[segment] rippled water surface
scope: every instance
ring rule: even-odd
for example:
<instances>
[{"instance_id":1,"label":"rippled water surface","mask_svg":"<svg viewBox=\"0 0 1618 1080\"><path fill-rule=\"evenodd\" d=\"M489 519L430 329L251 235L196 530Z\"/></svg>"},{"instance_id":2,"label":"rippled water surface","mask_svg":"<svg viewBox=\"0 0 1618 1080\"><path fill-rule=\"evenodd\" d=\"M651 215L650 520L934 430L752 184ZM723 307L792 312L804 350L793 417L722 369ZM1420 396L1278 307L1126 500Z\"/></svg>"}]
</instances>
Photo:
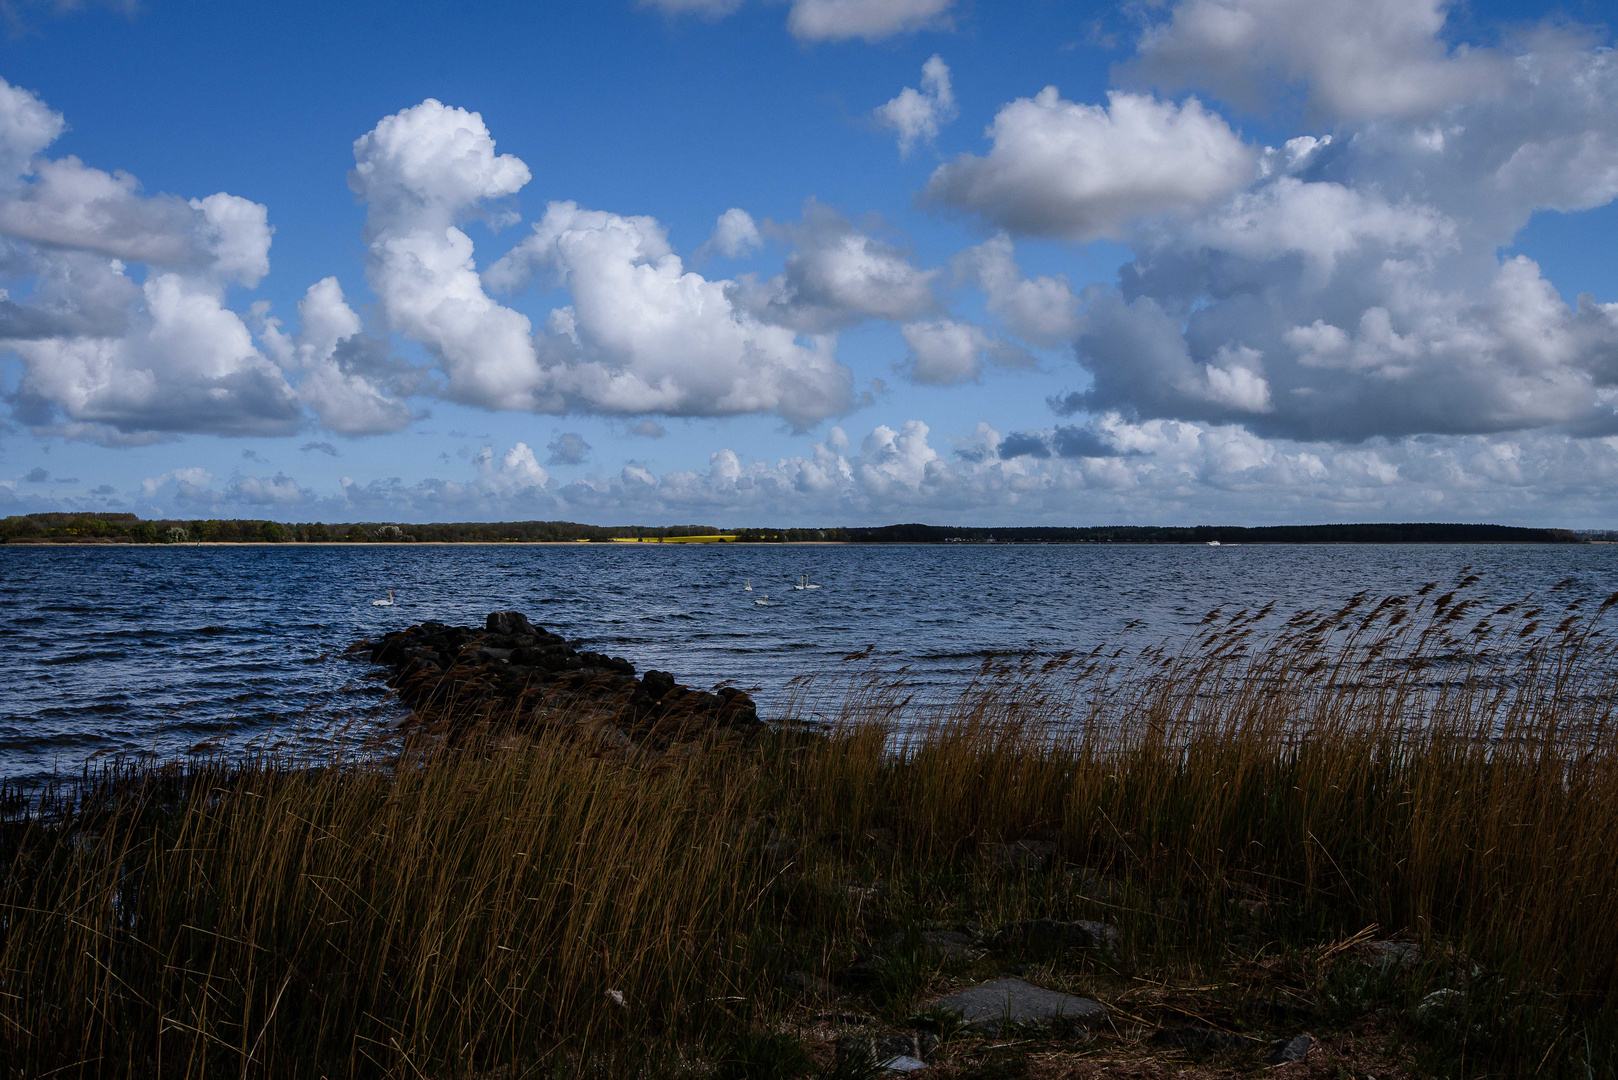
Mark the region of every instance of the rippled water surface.
<instances>
[{"instance_id":1,"label":"rippled water surface","mask_svg":"<svg viewBox=\"0 0 1618 1080\"><path fill-rule=\"evenodd\" d=\"M1211 607L1279 601L1285 609L1337 602L1363 589L1381 595L1452 578L1469 565L1495 596L1515 598L1573 576L1578 592L1603 596L1618 588L1618 546L811 546L581 545L543 546L0 547L0 633L6 675L0 681L0 777L71 771L112 754L156 754L362 736L387 719L393 707L366 667L338 655L353 640L428 619L480 623L490 609L521 609L536 623L700 687L725 679L754 688L766 714L793 676L830 670L844 653L875 644L887 663L933 685L964 681L989 653L1056 652L1114 641L1138 645L1185 635ZM371 606L391 586L396 607ZM794 590L801 573L822 588Z\"/></svg>"}]
</instances>

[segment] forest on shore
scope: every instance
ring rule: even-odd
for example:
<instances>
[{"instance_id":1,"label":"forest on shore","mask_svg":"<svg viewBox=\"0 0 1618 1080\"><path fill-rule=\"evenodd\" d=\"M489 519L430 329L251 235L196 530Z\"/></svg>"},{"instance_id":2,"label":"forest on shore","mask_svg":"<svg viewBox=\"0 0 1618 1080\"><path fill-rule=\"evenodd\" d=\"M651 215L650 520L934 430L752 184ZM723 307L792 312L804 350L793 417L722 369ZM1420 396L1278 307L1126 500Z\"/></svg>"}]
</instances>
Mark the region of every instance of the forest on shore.
<instances>
[{"instance_id":1,"label":"forest on shore","mask_svg":"<svg viewBox=\"0 0 1618 1080\"><path fill-rule=\"evenodd\" d=\"M721 529L710 525L640 526L602 526L560 521L396 523L386 522L290 523L253 519L144 519L129 513L41 513L0 518L0 543L389 543L602 542L708 536L731 538L722 543L1177 543L1196 544L1311 543L1574 543L1618 539L1615 533L1468 523L1399 523L1260 526L1200 525L1196 526L986 527L907 524L867 527Z\"/></svg>"}]
</instances>

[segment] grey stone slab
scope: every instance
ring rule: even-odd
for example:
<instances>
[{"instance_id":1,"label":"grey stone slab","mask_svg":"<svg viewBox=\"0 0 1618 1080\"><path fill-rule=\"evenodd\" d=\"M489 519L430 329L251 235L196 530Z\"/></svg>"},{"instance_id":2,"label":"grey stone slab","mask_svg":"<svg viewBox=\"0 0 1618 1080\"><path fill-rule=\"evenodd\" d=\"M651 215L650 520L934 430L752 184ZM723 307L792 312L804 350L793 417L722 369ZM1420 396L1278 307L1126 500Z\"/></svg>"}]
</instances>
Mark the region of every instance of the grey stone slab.
<instances>
[{"instance_id":1,"label":"grey stone slab","mask_svg":"<svg viewBox=\"0 0 1618 1080\"><path fill-rule=\"evenodd\" d=\"M1070 1025L1094 1023L1105 1017L1107 1011L1104 1005L1090 999L1046 989L1016 978L999 978L929 1002L929 1008L958 1014L969 1030L996 1037L1015 1025Z\"/></svg>"},{"instance_id":2,"label":"grey stone slab","mask_svg":"<svg viewBox=\"0 0 1618 1080\"><path fill-rule=\"evenodd\" d=\"M1313 1038L1306 1033L1294 1037L1290 1040L1277 1044L1269 1058L1269 1064L1278 1065L1299 1062L1305 1060L1313 1044Z\"/></svg>"}]
</instances>

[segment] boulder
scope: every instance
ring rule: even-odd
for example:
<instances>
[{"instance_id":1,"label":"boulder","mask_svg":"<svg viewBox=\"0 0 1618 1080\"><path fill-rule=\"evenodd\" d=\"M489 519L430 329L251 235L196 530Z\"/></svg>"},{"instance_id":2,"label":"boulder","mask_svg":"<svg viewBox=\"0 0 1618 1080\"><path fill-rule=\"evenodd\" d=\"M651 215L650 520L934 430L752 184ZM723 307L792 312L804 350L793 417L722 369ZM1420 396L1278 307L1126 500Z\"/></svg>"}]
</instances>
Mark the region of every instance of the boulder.
<instances>
[{"instance_id":1,"label":"boulder","mask_svg":"<svg viewBox=\"0 0 1618 1080\"><path fill-rule=\"evenodd\" d=\"M1068 922L1045 918L1020 921L1010 927L1002 935L1019 938L1035 949L1052 950L1074 948L1094 951L1110 959L1116 959L1122 952L1122 934L1118 927L1102 922L1086 920Z\"/></svg>"},{"instance_id":2,"label":"boulder","mask_svg":"<svg viewBox=\"0 0 1618 1080\"><path fill-rule=\"evenodd\" d=\"M1304 1061L1313 1045L1313 1038L1306 1033L1276 1044L1268 1058L1268 1063L1273 1066Z\"/></svg>"},{"instance_id":3,"label":"boulder","mask_svg":"<svg viewBox=\"0 0 1618 1080\"><path fill-rule=\"evenodd\" d=\"M927 1003L930 1009L959 1015L968 1030L993 1037L1001 1035L1018 1026L1068 1026L1092 1024L1104 1019L1108 1011L1105 1006L1093 1000L1043 988L1017 978L999 978L954 993Z\"/></svg>"}]
</instances>

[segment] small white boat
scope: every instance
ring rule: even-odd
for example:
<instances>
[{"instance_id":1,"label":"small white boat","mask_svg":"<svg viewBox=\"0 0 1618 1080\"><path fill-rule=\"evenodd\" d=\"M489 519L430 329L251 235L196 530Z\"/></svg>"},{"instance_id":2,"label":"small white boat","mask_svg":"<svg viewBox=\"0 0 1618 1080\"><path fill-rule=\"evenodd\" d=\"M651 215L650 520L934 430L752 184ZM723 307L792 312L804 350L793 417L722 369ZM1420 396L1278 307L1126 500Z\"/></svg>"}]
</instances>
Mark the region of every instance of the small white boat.
<instances>
[{"instance_id":1,"label":"small white boat","mask_svg":"<svg viewBox=\"0 0 1618 1080\"><path fill-rule=\"evenodd\" d=\"M1206 542L1206 546L1222 546L1220 541L1216 540L1213 540Z\"/></svg>"}]
</instances>

